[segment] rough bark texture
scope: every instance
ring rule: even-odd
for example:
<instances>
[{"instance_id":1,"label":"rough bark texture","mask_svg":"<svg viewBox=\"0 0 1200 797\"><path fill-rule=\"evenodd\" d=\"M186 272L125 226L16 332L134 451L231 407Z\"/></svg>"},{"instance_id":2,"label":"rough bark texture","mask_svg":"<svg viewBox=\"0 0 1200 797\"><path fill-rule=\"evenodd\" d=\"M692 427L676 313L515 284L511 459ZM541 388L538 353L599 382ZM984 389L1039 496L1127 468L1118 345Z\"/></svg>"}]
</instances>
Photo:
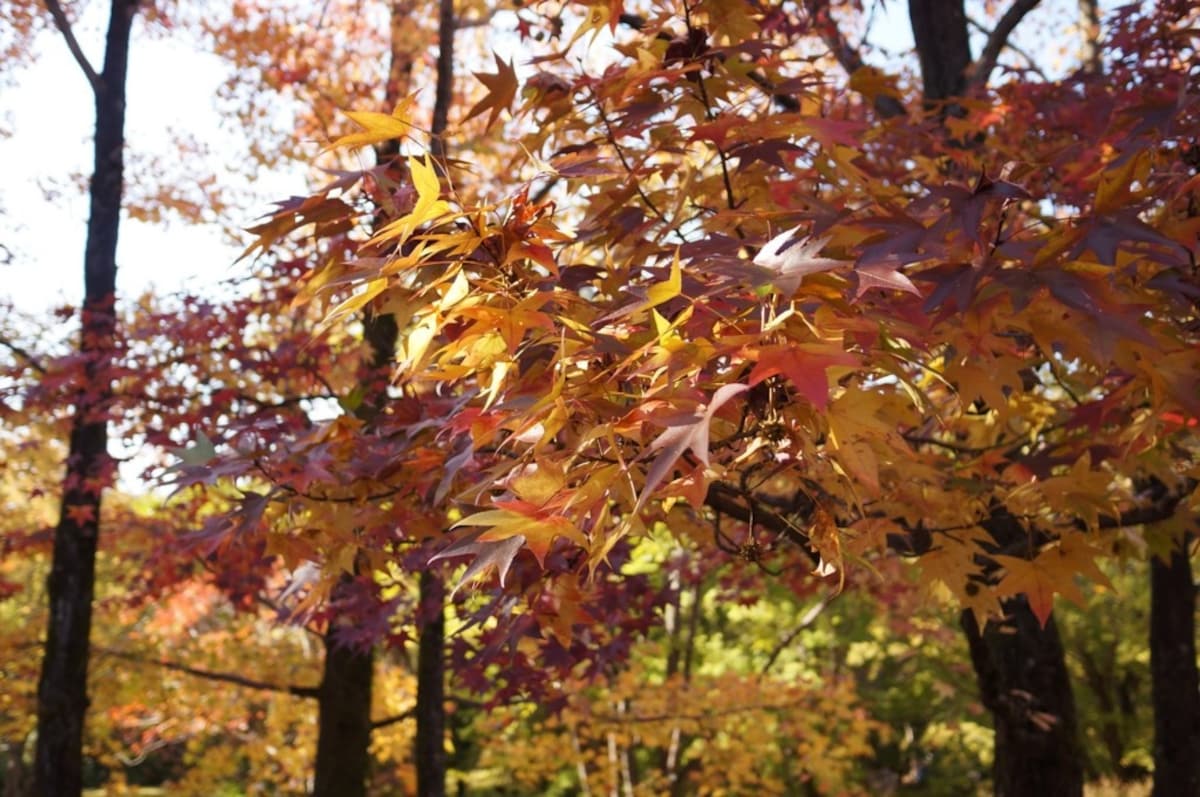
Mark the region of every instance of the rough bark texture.
<instances>
[{"instance_id":1,"label":"rough bark texture","mask_svg":"<svg viewBox=\"0 0 1200 797\"><path fill-rule=\"evenodd\" d=\"M1076 713L1061 641L1052 617L1043 630L1022 595L1004 602L1005 622L989 622L982 632L969 610L961 616L984 705L993 713L995 728L994 793L999 797L1027 797L1033 795L1077 796L1083 793L1082 755L1077 742Z\"/></svg>"},{"instance_id":2,"label":"rough bark texture","mask_svg":"<svg viewBox=\"0 0 1200 797\"><path fill-rule=\"evenodd\" d=\"M936 103L964 94L968 84L968 70L972 65L966 16L962 0L910 0L909 7L911 24L921 69L924 95L927 102Z\"/></svg>"},{"instance_id":3,"label":"rough bark texture","mask_svg":"<svg viewBox=\"0 0 1200 797\"><path fill-rule=\"evenodd\" d=\"M1200 796L1200 681L1196 666L1195 621L1196 590L1186 547L1182 546L1173 551L1168 562L1155 558L1151 560L1151 601L1150 638L1152 685L1155 725L1153 797Z\"/></svg>"},{"instance_id":4,"label":"rough bark texture","mask_svg":"<svg viewBox=\"0 0 1200 797\"><path fill-rule=\"evenodd\" d=\"M371 706L374 655L372 649L363 650L337 643L335 623L331 624L324 637L325 653L323 679L318 691L318 738L313 797L365 797L370 760ZM337 601L336 589L332 600Z\"/></svg>"},{"instance_id":5,"label":"rough bark texture","mask_svg":"<svg viewBox=\"0 0 1200 797\"><path fill-rule=\"evenodd\" d=\"M338 608L346 602L354 579L348 575L343 577L331 597L332 616L324 636L325 655L322 681L318 691L318 734L313 797L359 797L366 794L370 765L371 718L374 648L362 649L339 644L336 631L342 624L354 622L352 617L343 618ZM393 316L368 314L364 319L364 341L371 355L362 378L366 397L358 409L357 415L369 424L385 404L390 365L394 357L398 329Z\"/></svg>"},{"instance_id":6,"label":"rough bark texture","mask_svg":"<svg viewBox=\"0 0 1200 797\"><path fill-rule=\"evenodd\" d=\"M429 614L422 625L418 646L415 758L417 773L417 794L421 797L444 797L446 776L445 732L446 728L445 701L444 624L444 586L437 573L425 572L420 575L420 603Z\"/></svg>"},{"instance_id":7,"label":"rough bark texture","mask_svg":"<svg viewBox=\"0 0 1200 797\"><path fill-rule=\"evenodd\" d=\"M63 488L60 519L55 531L52 568L48 580L49 620L38 690L38 730L34 769L35 793L44 797L79 795L82 790L82 738L87 706L88 651L102 492L111 475L112 464L107 452L106 411L111 398L111 384L108 375L116 328L114 302L117 246L122 202L125 93L131 27L137 8L137 0L113 0L107 32L105 62L94 88L96 116L93 171L84 265L85 285L80 348L87 371L76 400Z\"/></svg>"}]
</instances>

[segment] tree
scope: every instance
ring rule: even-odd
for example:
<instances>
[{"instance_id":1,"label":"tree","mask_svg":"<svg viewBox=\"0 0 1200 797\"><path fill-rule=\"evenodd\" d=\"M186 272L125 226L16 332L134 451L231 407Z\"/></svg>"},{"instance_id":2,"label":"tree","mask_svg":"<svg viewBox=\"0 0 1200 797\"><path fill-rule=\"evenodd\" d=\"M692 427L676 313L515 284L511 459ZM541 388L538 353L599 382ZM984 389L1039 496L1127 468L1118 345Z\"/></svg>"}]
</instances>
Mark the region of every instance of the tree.
<instances>
[{"instance_id":1,"label":"tree","mask_svg":"<svg viewBox=\"0 0 1200 797\"><path fill-rule=\"evenodd\" d=\"M896 82L862 65L824 6L765 15L749 4L681 4L646 17L600 4L524 81L500 58L472 112L490 128L521 98L509 130L522 146L491 149L501 168L446 166L411 142L407 197L359 210L341 201L345 180L279 212L261 237L264 248L309 223L317 209L345 221L385 214L370 243L384 257L325 261L315 268L310 296L331 302L330 324L373 302L398 310L399 346L389 485L426 507L430 496L454 496L459 530L442 556L471 555L470 576L494 568L501 586L528 598L530 583L513 569L535 563L551 584L599 571L615 544L660 519L673 526L733 519L735 550L767 528L825 573L886 545L919 557L923 570L959 597L973 624L1008 613L1039 661L1037 699L1070 695L1050 616L1055 592L1074 596L1074 575L1104 578L1094 565L1113 529L1171 519L1195 486L1191 420L1196 417L1194 226L1184 212L1190 189L1177 157L1196 109L1182 90L1188 8L1169 3L1115 17L1105 56L1116 65L1104 86L1086 71L1051 82L1015 77L988 88L1007 36L1033 4L1017 2L1002 17L967 79L966 17L935 18L913 5L930 116L915 111ZM1071 794L1082 787L1069 701L1014 707L1001 770ZM404 135L414 124L408 108L387 117L359 114L358 146ZM867 103L800 57L818 33ZM560 56L608 34L617 54L599 75ZM980 671L1010 676L1012 657L991 647L984 631L974 634ZM521 31L555 41L562 21L522 10ZM1029 684L998 677L992 694L997 708ZM1134 485L1148 474L1168 486L1164 500L1149 501ZM358 538L354 548L386 557L388 549ZM445 461L437 479L414 466Z\"/></svg>"},{"instance_id":2,"label":"tree","mask_svg":"<svg viewBox=\"0 0 1200 797\"><path fill-rule=\"evenodd\" d=\"M55 533L54 555L48 589L50 609L44 656L38 689L38 736L34 779L36 792L47 795L70 795L81 793L81 746L87 699L88 644L94 588L94 564L101 512L101 494L111 479L112 465L107 452L107 415L112 391L108 369L116 336L115 286L116 250L122 204L125 92L131 30L138 3L134 0L114 0L110 11L103 68L98 72L82 54L64 12L55 0L46 3L71 52L94 91L96 115L94 158L84 270L84 297L79 348L83 361L83 378L76 394L60 517Z\"/></svg>"}]
</instances>

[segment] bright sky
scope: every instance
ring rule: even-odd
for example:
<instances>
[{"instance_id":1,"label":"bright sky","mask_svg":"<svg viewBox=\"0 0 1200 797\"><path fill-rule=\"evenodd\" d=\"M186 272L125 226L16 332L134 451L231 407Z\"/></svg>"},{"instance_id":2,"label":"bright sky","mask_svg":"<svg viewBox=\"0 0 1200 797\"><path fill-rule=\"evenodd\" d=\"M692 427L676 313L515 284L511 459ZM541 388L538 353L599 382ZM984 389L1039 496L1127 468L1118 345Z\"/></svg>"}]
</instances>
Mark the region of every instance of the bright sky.
<instances>
[{"instance_id":1,"label":"bright sky","mask_svg":"<svg viewBox=\"0 0 1200 797\"><path fill-rule=\"evenodd\" d=\"M82 267L88 209L86 193L70 176L90 176L94 109L90 88L57 31L40 37L37 62L16 74L15 87L0 89L0 118L12 136L0 139L0 163L5 164L5 181L0 190L0 245L0 292L30 312L65 302L78 305L82 298ZM129 74L127 113L127 164L149 152L159 156L173 151L171 130L184 131L215 148L214 154L198 163L176 165L171 174L220 174L224 168L219 143L238 133L222 127L214 96L226 72L220 60L176 40L144 36L140 25L135 27ZM124 219L120 233L118 259L118 296L132 297L149 288L172 292L187 281L198 289L213 285L245 267L232 265L241 251L227 242L219 226L175 221L153 224ZM254 206L266 211L269 201L304 190L303 173L277 173L251 187L238 176L225 177L260 198ZM102 63L102 21L85 18L76 33L93 66ZM248 211L243 218L229 220L238 228L250 224L257 213Z\"/></svg>"},{"instance_id":2,"label":"bright sky","mask_svg":"<svg viewBox=\"0 0 1200 797\"><path fill-rule=\"evenodd\" d=\"M0 125L12 134L0 140L0 163L5 164L5 180L0 189L0 291L31 312L63 302L77 304L82 296L82 265L87 208L86 196L69 176L91 174L90 136L95 117L89 87L56 30L40 37L36 63L16 74L16 87L0 90ZM304 173L276 171L251 186L227 170L221 159L232 155L220 145L241 133L224 126L213 99L226 71L216 57L197 51L185 37L150 37L139 24L135 29L129 76L127 129L129 161L145 153L164 154L172 151L171 130L185 131L214 149L211 155L197 163L176 164L171 174L217 175L258 199L250 206L265 211L270 201L304 191ZM127 220L122 226L118 262L118 295L130 298L151 287L169 293L186 282L200 291L238 272L233 263L241 250L227 243L218 226L177 222L150 224ZM870 39L896 57L912 47L905 4L894 0L877 5ZM1065 13L1076 14L1073 0L1048 0L1028 17L1014 41L1061 63L1063 54L1047 53L1043 22L1062 30ZM105 3L94 3L75 30L93 65L101 63ZM233 226L245 227L258 212L247 210L244 217L229 220ZM974 18L987 20L979 3L969 3ZM987 3L1000 10L1008 4Z\"/></svg>"}]
</instances>

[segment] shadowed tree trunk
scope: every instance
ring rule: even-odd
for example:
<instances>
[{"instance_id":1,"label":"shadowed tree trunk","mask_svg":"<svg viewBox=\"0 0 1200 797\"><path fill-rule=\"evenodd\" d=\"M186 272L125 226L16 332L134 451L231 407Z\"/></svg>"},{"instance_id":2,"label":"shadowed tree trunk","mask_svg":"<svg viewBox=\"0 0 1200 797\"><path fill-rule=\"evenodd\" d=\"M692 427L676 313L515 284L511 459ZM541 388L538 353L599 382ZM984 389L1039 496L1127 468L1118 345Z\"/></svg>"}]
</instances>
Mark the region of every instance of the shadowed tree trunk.
<instances>
[{"instance_id":1,"label":"shadowed tree trunk","mask_svg":"<svg viewBox=\"0 0 1200 797\"><path fill-rule=\"evenodd\" d=\"M1002 622L989 622L981 631L971 611L963 611L962 622L984 705L992 712L995 728L994 793L1000 797L1025 797L1029 795L1082 795L1083 771L1078 744L1074 702L1061 641L1052 617L1043 630L1022 595L1003 602L1006 619Z\"/></svg>"},{"instance_id":2,"label":"shadowed tree trunk","mask_svg":"<svg viewBox=\"0 0 1200 797\"><path fill-rule=\"evenodd\" d=\"M445 638L444 615L445 587L438 572L426 571L420 575L420 613L426 618L419 628L415 754L417 773L417 797L443 797L446 792L447 761L445 751L446 716L445 711ZM431 153L442 169L447 168L447 149L444 134L448 125L449 112L453 99L454 53L456 19L453 0L439 0L437 79L431 125Z\"/></svg>"},{"instance_id":3,"label":"shadowed tree trunk","mask_svg":"<svg viewBox=\"0 0 1200 797\"><path fill-rule=\"evenodd\" d=\"M1200 795L1200 680L1197 673L1195 635L1195 609L1196 591L1185 540L1173 550L1167 561L1154 557L1151 561L1151 599L1150 640L1152 685L1155 725L1153 797L1174 797L1178 795Z\"/></svg>"},{"instance_id":4,"label":"shadowed tree trunk","mask_svg":"<svg viewBox=\"0 0 1200 797\"><path fill-rule=\"evenodd\" d=\"M82 792L82 737L87 706L88 650L95 576L95 557L100 526L102 492L111 477L113 464L107 453L106 414L112 393L109 369L116 334L115 297L116 257L122 198L126 84L131 28L137 9L137 0L116 0L111 4L103 69L97 74L81 52L58 0L48 0L47 5L78 64L93 87L96 114L93 170L84 264L84 297L80 346L85 372L75 403L59 521L55 531L52 568L48 581L49 622L38 689L38 727L34 771L35 793L43 797L74 796Z\"/></svg>"},{"instance_id":5,"label":"shadowed tree trunk","mask_svg":"<svg viewBox=\"0 0 1200 797\"><path fill-rule=\"evenodd\" d=\"M1083 794L1084 766L1078 738L1076 709L1062 644L1053 618L1042 628L1023 595L1002 600L1003 621L989 620L981 630L972 612L963 611L961 618L983 703L993 715L995 733L994 792L998 797L1020 797L1037 794L1076 797ZM1031 532L1003 508L997 507L984 525L998 550L1012 550L1028 544Z\"/></svg>"},{"instance_id":6,"label":"shadowed tree trunk","mask_svg":"<svg viewBox=\"0 0 1200 797\"><path fill-rule=\"evenodd\" d=\"M370 717L374 651L339 646L333 637L337 621L336 615L325 636L326 652L325 669L319 695L319 732L314 797L354 797L365 794L369 771ZM445 794L446 760L445 748L444 588L438 575L428 572L420 574L420 590L415 756L419 796L440 797ZM368 314L364 320L364 338L371 351L369 382L360 416L368 420L383 407L399 329L392 314ZM431 153L438 162L445 162L444 133L452 100L454 15L452 0L442 0L439 9L438 79L433 112ZM401 0L393 4L391 23L392 56L384 103L392 108L406 92L412 57L400 44L411 5ZM399 153L397 143L389 142L376 149L377 162L388 163Z\"/></svg>"},{"instance_id":7,"label":"shadowed tree trunk","mask_svg":"<svg viewBox=\"0 0 1200 797\"><path fill-rule=\"evenodd\" d=\"M422 625L418 644L416 723L415 754L417 777L417 794L421 797L443 797L445 793L447 759L445 749L446 716L445 711L444 616L444 586L437 573L423 572L420 577L420 592L422 613L429 612Z\"/></svg>"},{"instance_id":8,"label":"shadowed tree trunk","mask_svg":"<svg viewBox=\"0 0 1200 797\"><path fill-rule=\"evenodd\" d=\"M331 622L324 636L325 654L323 677L317 693L318 703L318 738L313 797L365 797L370 760L371 709L374 651L341 644L336 640L336 620ZM348 577L334 592L332 600L336 603L340 592L351 583Z\"/></svg>"},{"instance_id":9,"label":"shadowed tree trunk","mask_svg":"<svg viewBox=\"0 0 1200 797\"><path fill-rule=\"evenodd\" d=\"M968 87L967 72L972 63L970 52L966 14L962 0L909 0L909 14L921 71L924 97L928 103L935 103L963 95Z\"/></svg>"}]
</instances>

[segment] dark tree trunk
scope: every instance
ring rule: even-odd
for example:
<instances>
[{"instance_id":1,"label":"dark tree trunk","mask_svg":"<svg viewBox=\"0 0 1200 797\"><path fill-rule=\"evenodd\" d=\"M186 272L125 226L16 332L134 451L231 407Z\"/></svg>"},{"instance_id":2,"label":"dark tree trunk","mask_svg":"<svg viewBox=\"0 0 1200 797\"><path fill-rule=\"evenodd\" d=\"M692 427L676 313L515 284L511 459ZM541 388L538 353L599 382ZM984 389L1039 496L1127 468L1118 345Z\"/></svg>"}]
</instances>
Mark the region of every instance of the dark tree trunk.
<instances>
[{"instance_id":1,"label":"dark tree trunk","mask_svg":"<svg viewBox=\"0 0 1200 797\"><path fill-rule=\"evenodd\" d=\"M374 648L360 649L338 643L337 628L353 622L353 617L342 612L342 608L350 599L349 591L354 587L354 578L348 575L340 581L331 597L329 626L324 635L325 654L322 681L318 691L318 734L313 797L358 797L366 794L370 765L371 710L374 655ZM355 413L369 425L386 403L390 364L394 356L398 328L391 314L376 315L368 313L364 319L364 339L371 356L361 377L366 396Z\"/></svg>"},{"instance_id":2,"label":"dark tree trunk","mask_svg":"<svg viewBox=\"0 0 1200 797\"><path fill-rule=\"evenodd\" d=\"M999 797L1020 797L1043 794L1058 797L1079 797L1083 792L1083 757L1077 734L1077 716L1062 643L1052 617L1042 629L1023 594L1003 601L1004 620L988 622L981 630L972 612L964 611L961 618L984 705L992 712L995 730L994 793ZM998 550L1038 544L1037 536L998 504L984 525Z\"/></svg>"},{"instance_id":3,"label":"dark tree trunk","mask_svg":"<svg viewBox=\"0 0 1200 797\"><path fill-rule=\"evenodd\" d=\"M325 655L322 681L318 689L318 736L313 797L365 797L370 761L371 710L374 652L372 648L360 649L339 643L336 632L339 622L336 613L324 635ZM348 575L333 592L332 604L338 606L339 593L353 583Z\"/></svg>"},{"instance_id":4,"label":"dark tree trunk","mask_svg":"<svg viewBox=\"0 0 1200 797\"><path fill-rule=\"evenodd\" d=\"M1195 637L1195 610L1196 590L1185 543L1172 551L1169 561L1151 558L1151 600L1150 639L1152 686L1155 726L1153 797L1200 796L1200 679L1197 672Z\"/></svg>"},{"instance_id":5,"label":"dark tree trunk","mask_svg":"<svg viewBox=\"0 0 1200 797\"><path fill-rule=\"evenodd\" d=\"M417 793L419 797L444 797L446 773L445 732L446 725L445 706L444 619L444 586L438 574L424 571L420 577L420 598L421 612L428 615L421 627L418 648L415 758L417 774Z\"/></svg>"},{"instance_id":6,"label":"dark tree trunk","mask_svg":"<svg viewBox=\"0 0 1200 797\"><path fill-rule=\"evenodd\" d=\"M80 346L85 366L84 379L76 399L63 488L60 519L55 531L52 568L48 580L49 620L38 690L38 728L34 770L35 792L43 797L78 795L82 792L82 738L87 705L88 652L102 492L111 477L112 463L108 456L106 416L111 397L109 368L114 346L116 323L114 303L117 247L122 197L126 81L131 27L137 8L137 0L113 0L110 14L103 71L92 78L96 113L93 174L90 189L90 208L85 253L85 285Z\"/></svg>"},{"instance_id":7,"label":"dark tree trunk","mask_svg":"<svg viewBox=\"0 0 1200 797\"><path fill-rule=\"evenodd\" d=\"M938 103L965 93L968 83L967 71L972 64L966 16L962 0L909 0L910 19L922 74L924 96L928 103Z\"/></svg>"},{"instance_id":8,"label":"dark tree trunk","mask_svg":"<svg viewBox=\"0 0 1200 797\"><path fill-rule=\"evenodd\" d=\"M444 615L445 587L438 572L426 571L420 575L420 613L425 619L419 626L415 753L418 797L444 797L446 789L447 760L445 750L446 717L445 708L445 638ZM431 129L431 153L442 168L446 168L447 147L444 136L453 99L454 53L456 22L453 0L439 0L437 79Z\"/></svg>"},{"instance_id":9,"label":"dark tree trunk","mask_svg":"<svg viewBox=\"0 0 1200 797\"><path fill-rule=\"evenodd\" d=\"M994 793L999 797L1027 797L1032 794L1071 797L1083 794L1083 771L1077 737L1075 707L1061 641L1052 617L1043 630L1022 595L1004 601L1005 621L988 623L982 633L972 613L964 610L962 620L984 705L993 713L995 730Z\"/></svg>"}]
</instances>

